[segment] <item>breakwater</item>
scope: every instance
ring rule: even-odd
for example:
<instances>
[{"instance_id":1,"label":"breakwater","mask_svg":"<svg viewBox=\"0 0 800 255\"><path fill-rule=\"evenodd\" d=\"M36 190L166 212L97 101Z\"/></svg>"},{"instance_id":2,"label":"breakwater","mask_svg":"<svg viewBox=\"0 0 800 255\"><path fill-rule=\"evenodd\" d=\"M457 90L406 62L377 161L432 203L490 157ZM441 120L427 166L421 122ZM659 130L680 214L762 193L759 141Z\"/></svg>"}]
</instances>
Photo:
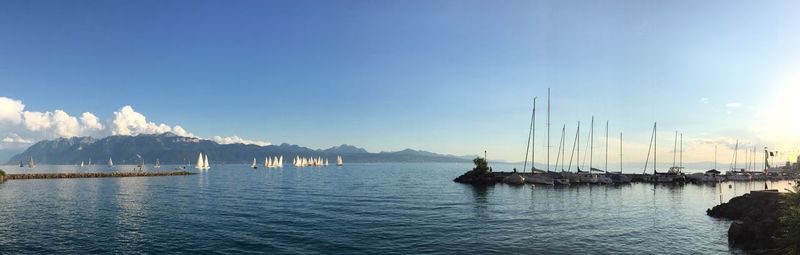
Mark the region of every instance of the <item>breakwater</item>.
<instances>
[{"instance_id":1,"label":"breakwater","mask_svg":"<svg viewBox=\"0 0 800 255\"><path fill-rule=\"evenodd\" d=\"M5 176L5 180L15 180L38 179L52 179L75 178L108 178L131 177L144 177L167 176L178 176L193 175L197 173L185 171L178 171L174 172L110 172L88 173L39 173L17 174L8 174Z\"/></svg>"}]
</instances>

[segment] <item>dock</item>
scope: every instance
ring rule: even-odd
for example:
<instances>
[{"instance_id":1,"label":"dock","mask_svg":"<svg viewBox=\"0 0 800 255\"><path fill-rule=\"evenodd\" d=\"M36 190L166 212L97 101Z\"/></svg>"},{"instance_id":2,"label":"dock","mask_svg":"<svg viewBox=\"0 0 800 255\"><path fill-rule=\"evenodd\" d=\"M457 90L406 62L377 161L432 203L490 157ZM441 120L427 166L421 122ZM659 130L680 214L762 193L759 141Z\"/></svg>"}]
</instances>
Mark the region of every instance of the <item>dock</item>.
<instances>
[{"instance_id":1,"label":"dock","mask_svg":"<svg viewBox=\"0 0 800 255\"><path fill-rule=\"evenodd\" d=\"M72 173L37 173L15 174L6 174L5 180L17 180L40 179L56 179L79 178L110 178L133 177L145 177L168 176L181 176L194 175L197 173L185 171L177 171L175 172L118 172Z\"/></svg>"}]
</instances>

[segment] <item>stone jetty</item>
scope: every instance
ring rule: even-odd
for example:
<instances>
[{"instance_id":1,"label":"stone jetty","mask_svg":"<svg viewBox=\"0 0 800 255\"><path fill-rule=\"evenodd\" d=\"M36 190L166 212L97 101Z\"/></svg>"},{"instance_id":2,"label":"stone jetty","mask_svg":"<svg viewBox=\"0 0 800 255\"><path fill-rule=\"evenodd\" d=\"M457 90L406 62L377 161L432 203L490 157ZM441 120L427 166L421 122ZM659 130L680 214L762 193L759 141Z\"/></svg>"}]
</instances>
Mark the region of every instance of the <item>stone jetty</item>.
<instances>
[{"instance_id":1,"label":"stone jetty","mask_svg":"<svg viewBox=\"0 0 800 255\"><path fill-rule=\"evenodd\" d=\"M16 174L7 174L5 177L6 180L15 180L38 179L51 179L74 178L108 178L131 177L143 177L166 176L178 176L195 175L196 173L185 171L178 171L174 172L111 172L89 173L38 173Z\"/></svg>"}]
</instances>

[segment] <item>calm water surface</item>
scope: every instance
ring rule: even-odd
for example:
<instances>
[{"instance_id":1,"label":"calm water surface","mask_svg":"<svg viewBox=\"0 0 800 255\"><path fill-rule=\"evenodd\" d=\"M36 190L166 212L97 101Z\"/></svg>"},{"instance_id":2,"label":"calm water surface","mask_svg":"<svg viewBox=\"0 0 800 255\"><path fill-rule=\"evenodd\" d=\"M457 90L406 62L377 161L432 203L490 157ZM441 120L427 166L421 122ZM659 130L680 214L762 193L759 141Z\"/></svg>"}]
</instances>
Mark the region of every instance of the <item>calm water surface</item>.
<instances>
[{"instance_id":1,"label":"calm water surface","mask_svg":"<svg viewBox=\"0 0 800 255\"><path fill-rule=\"evenodd\" d=\"M763 183L736 183L732 186L635 184L619 186L598 186L576 185L571 187L515 186L502 185L480 188L455 183L451 180L470 168L470 164L350 164L343 167L312 168L252 169L245 165L214 165L210 171L193 176L44 180L13 180L0 185L0 254L21 253L155 253L174 252L193 253L213 251L223 253L264 252L276 254L310 254L327 253L350 254L523 254L538 253L559 254L594 253L637 254L724 254L741 252L728 247L726 234L729 222L708 217L705 210L719 203L721 190L725 201L736 195L763 188ZM108 171L70 166L37 166L33 172ZM31 171L14 166L2 166L9 173ZM773 186L789 187L788 181ZM161 170L170 170L175 166L165 166Z\"/></svg>"}]
</instances>

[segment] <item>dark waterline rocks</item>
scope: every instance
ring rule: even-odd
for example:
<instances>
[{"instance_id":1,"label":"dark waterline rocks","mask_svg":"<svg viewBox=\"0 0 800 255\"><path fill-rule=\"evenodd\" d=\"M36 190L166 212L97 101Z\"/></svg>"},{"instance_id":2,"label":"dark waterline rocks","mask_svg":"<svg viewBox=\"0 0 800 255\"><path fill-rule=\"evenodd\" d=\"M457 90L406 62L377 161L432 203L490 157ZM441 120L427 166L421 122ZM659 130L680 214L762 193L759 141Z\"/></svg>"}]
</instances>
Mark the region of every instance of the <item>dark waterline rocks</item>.
<instances>
[{"instance_id":1,"label":"dark waterline rocks","mask_svg":"<svg viewBox=\"0 0 800 255\"><path fill-rule=\"evenodd\" d=\"M779 233L780 227L779 219L784 208L780 198L782 195L775 190L769 191L755 191L745 195L733 198L728 202L719 205L707 210L707 215L717 218L722 218L734 220L728 231L728 241L730 245L755 253L769 253L778 252L780 248L775 236Z\"/></svg>"},{"instance_id":2,"label":"dark waterline rocks","mask_svg":"<svg viewBox=\"0 0 800 255\"><path fill-rule=\"evenodd\" d=\"M476 185L493 185L497 182L494 173L490 172L484 172L477 169L473 169L469 171L454 179L454 182L469 184Z\"/></svg>"}]
</instances>

